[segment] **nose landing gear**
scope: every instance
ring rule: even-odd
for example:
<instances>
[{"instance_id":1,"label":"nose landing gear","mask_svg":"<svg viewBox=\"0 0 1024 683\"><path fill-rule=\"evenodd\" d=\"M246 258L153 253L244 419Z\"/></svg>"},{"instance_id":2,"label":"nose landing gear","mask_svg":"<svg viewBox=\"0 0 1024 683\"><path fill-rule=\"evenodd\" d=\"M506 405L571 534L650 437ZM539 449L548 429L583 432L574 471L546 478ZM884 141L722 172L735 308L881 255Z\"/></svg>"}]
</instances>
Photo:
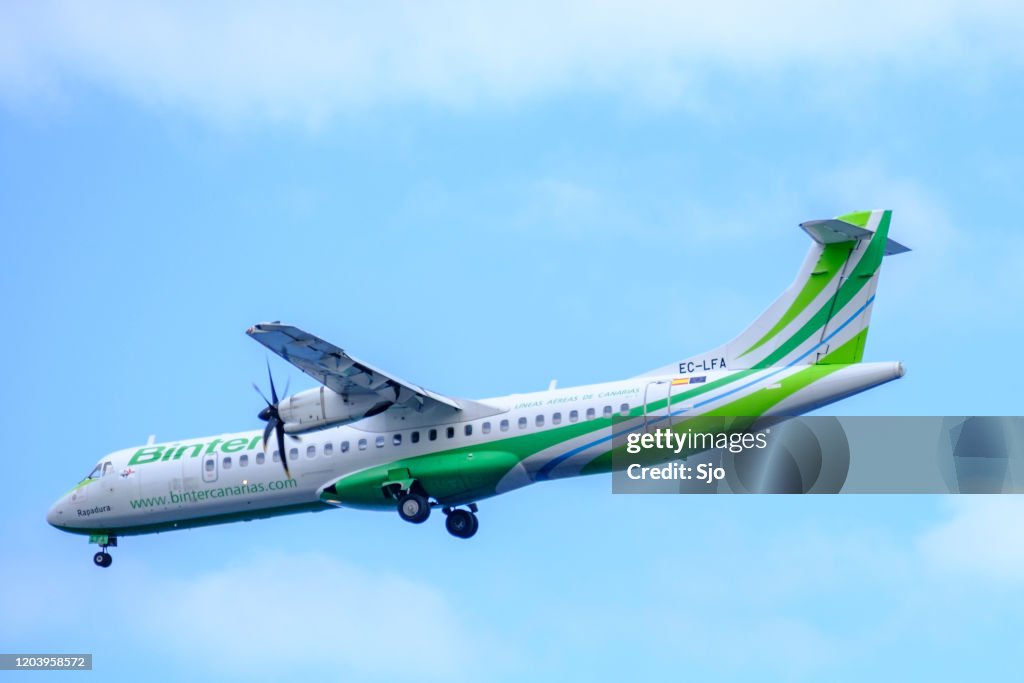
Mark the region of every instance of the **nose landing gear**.
<instances>
[{"instance_id":1,"label":"nose landing gear","mask_svg":"<svg viewBox=\"0 0 1024 683\"><path fill-rule=\"evenodd\" d=\"M94 564L99 567L106 568L112 564L112 557L107 551L107 547L117 547L117 537L108 535L93 535L89 537L90 543L97 543L100 547L100 551L96 553L93 558Z\"/></svg>"}]
</instances>

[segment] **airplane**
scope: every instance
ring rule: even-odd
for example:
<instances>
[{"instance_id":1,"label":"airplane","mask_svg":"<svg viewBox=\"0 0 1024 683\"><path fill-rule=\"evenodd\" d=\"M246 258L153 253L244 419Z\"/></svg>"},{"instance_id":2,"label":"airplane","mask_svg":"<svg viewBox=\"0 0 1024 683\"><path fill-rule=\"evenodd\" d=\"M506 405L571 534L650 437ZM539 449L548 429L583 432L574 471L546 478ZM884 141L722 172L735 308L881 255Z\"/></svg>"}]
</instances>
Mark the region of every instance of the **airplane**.
<instances>
[{"instance_id":1,"label":"airplane","mask_svg":"<svg viewBox=\"0 0 1024 683\"><path fill-rule=\"evenodd\" d=\"M568 477L611 472L615 467L616 437L652 420L667 420L675 431L700 418L738 416L746 418L724 429L747 429L755 418L798 415L904 376L902 362L862 362L882 258L910 250L888 237L892 211L873 209L799 224L813 241L795 280L750 326L721 346L621 381L533 392L476 400L447 397L406 381L359 360L338 347L296 327L275 322L253 325L246 334L317 381L321 386L280 398L270 375L270 397L259 414L265 429L161 443L150 442L108 454L46 513L48 523L63 531L85 535L99 547L93 564L108 568L113 561L108 550L122 537L335 508L396 511L408 523L423 524L435 508L444 512L447 532L460 539L470 538L478 531L478 502L531 484Z\"/></svg>"}]
</instances>

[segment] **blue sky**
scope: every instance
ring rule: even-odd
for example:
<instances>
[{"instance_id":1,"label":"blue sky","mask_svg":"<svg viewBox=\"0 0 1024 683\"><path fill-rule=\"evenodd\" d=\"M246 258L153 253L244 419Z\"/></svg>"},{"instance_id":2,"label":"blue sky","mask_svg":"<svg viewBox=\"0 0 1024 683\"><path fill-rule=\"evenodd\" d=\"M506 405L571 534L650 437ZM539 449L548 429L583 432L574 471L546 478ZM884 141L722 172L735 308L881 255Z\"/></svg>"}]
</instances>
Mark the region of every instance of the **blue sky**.
<instances>
[{"instance_id":1,"label":"blue sky","mask_svg":"<svg viewBox=\"0 0 1024 683\"><path fill-rule=\"evenodd\" d=\"M906 378L833 407L836 414L1020 414L1020 373L1009 360L1023 320L1019 179L1024 171L1021 10L1009 3L793 2L775 3L519 3L506 7L304 4L288 11L265 2L197 7L142 3L0 3L0 221L5 235L0 283L10 314L1 357L8 480L0 528L8 559L0 569L0 651L93 651L103 680L175 680L207 668L226 678L275 679L291 671L377 681L413 669L429 680L692 675L704 680L859 680L877 673L943 680L1013 674L1024 587L1024 508L1014 499L854 496L829 498L612 496L604 478L549 483L483 503L480 534L469 544L450 538L433 522L414 528L389 515L343 511L125 540L109 572L94 569L86 542L47 527L45 509L105 453L136 443L255 428L266 353L242 333L253 322L279 319L303 326L383 368L447 395L479 397L626 377L716 345L743 327L789 283L808 246L797 222L868 208L894 209L892 235L915 250L886 262L866 356L906 363ZM311 382L275 358L274 372L298 390Z\"/></svg>"}]
</instances>

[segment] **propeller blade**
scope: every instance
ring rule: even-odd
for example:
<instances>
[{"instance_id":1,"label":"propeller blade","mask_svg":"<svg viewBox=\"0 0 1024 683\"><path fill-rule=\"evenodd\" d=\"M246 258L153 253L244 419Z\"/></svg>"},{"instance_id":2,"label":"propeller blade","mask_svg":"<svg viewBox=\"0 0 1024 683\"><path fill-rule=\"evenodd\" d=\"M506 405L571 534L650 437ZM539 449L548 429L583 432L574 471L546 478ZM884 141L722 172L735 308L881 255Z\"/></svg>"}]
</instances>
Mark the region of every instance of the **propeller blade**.
<instances>
[{"instance_id":1,"label":"propeller blade","mask_svg":"<svg viewBox=\"0 0 1024 683\"><path fill-rule=\"evenodd\" d=\"M269 358L267 364L268 375L271 389L271 393L273 404L276 406L278 402L278 398L269 364Z\"/></svg>"},{"instance_id":2,"label":"propeller blade","mask_svg":"<svg viewBox=\"0 0 1024 683\"><path fill-rule=\"evenodd\" d=\"M273 429L274 423L268 419L263 435L263 447L265 452L270 434Z\"/></svg>"},{"instance_id":3,"label":"propeller blade","mask_svg":"<svg viewBox=\"0 0 1024 683\"><path fill-rule=\"evenodd\" d=\"M276 426L277 442L282 464L288 480L292 478L289 469L287 461L287 455L285 448L283 424L278 419Z\"/></svg>"},{"instance_id":4,"label":"propeller blade","mask_svg":"<svg viewBox=\"0 0 1024 683\"><path fill-rule=\"evenodd\" d=\"M267 422L263 434L263 447L265 452L271 432L275 432L278 452L283 468L288 479L292 478L288 465L284 436L284 423L280 416L278 405L279 401L268 359L267 364L268 377L271 391L271 397L269 401L263 393L254 382L253 386L267 405L257 416ZM299 440L298 436L290 434L288 436L295 440ZM285 395L287 395L290 380L286 384Z\"/></svg>"},{"instance_id":5,"label":"propeller blade","mask_svg":"<svg viewBox=\"0 0 1024 683\"><path fill-rule=\"evenodd\" d=\"M254 382L252 386L257 392L264 401L266 402L268 406L272 405L269 399L268 400L255 382Z\"/></svg>"}]
</instances>

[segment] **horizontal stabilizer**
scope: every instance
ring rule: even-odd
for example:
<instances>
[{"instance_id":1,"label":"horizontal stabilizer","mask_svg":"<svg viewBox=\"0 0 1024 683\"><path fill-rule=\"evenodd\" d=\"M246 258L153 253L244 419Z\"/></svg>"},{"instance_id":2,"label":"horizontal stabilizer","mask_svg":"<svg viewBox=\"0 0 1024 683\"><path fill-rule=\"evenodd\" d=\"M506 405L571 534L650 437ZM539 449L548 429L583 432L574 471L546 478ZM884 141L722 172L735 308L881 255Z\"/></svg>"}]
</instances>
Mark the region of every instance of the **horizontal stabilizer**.
<instances>
[{"instance_id":1,"label":"horizontal stabilizer","mask_svg":"<svg viewBox=\"0 0 1024 683\"><path fill-rule=\"evenodd\" d=\"M822 245L839 243L858 240L870 239L873 232L840 219L823 219L801 222L800 227L806 231L815 241ZM887 239L884 251L885 256L909 252L909 248L891 239Z\"/></svg>"}]
</instances>

